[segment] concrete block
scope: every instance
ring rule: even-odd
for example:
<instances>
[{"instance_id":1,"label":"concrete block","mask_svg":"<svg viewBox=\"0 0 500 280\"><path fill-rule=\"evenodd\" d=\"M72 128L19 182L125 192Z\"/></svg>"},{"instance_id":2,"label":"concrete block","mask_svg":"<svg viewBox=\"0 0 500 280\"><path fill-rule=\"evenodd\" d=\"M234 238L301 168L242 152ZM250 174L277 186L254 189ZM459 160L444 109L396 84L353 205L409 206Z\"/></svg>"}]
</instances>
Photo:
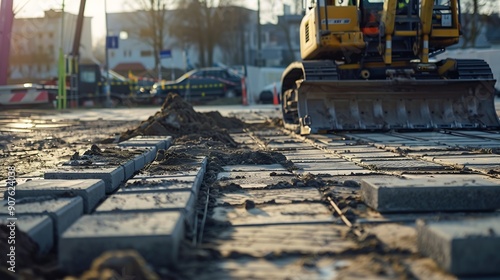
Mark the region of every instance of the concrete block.
<instances>
[{"instance_id":1,"label":"concrete block","mask_svg":"<svg viewBox=\"0 0 500 280\"><path fill-rule=\"evenodd\" d=\"M123 167L124 172L125 180L127 180L130 178L132 178L136 170L135 169L135 163L133 159L121 164L122 168Z\"/></svg>"},{"instance_id":2,"label":"concrete block","mask_svg":"<svg viewBox=\"0 0 500 280\"><path fill-rule=\"evenodd\" d=\"M46 179L65 179L69 180L78 179L101 179L104 181L106 194L109 194L116 190L121 183L125 180L125 172L123 166L113 166L111 167L60 167L54 170L49 171L45 172L44 177Z\"/></svg>"},{"instance_id":3,"label":"concrete block","mask_svg":"<svg viewBox=\"0 0 500 280\"><path fill-rule=\"evenodd\" d=\"M143 154L144 155L144 159L145 165L147 165L154 161L156 157L156 154L158 150L156 147L151 147L151 148L146 150Z\"/></svg>"},{"instance_id":4,"label":"concrete block","mask_svg":"<svg viewBox=\"0 0 500 280\"><path fill-rule=\"evenodd\" d=\"M268 164L266 165L233 165L223 166L221 167L225 170L223 171L239 172L243 171L244 172L252 171L257 172L255 171L272 172L289 172L280 164Z\"/></svg>"},{"instance_id":5,"label":"concrete block","mask_svg":"<svg viewBox=\"0 0 500 280\"><path fill-rule=\"evenodd\" d=\"M144 178L142 179L130 179L119 189L118 193L149 193L166 192L191 191L194 193L196 190L194 184L195 180L187 181L175 179L174 180L163 178L164 179L148 178L149 179Z\"/></svg>"},{"instance_id":6,"label":"concrete block","mask_svg":"<svg viewBox=\"0 0 500 280\"><path fill-rule=\"evenodd\" d=\"M122 250L133 249L138 251L145 259L149 263L157 268L171 266L175 264L178 258L179 244L184 237L183 216L180 212L156 212L152 213L115 213L95 215L85 215L71 226L63 235L60 241L58 258L61 266L70 273L79 273L88 268L93 260L104 252L110 250Z\"/></svg>"},{"instance_id":7,"label":"concrete block","mask_svg":"<svg viewBox=\"0 0 500 280\"><path fill-rule=\"evenodd\" d=\"M38 244L39 248L39 253L44 254L50 251L54 244L54 228L53 223L50 217L43 215L25 215L17 217L7 216L0 216L0 224L8 225L12 222L14 222L17 229L27 234L32 240Z\"/></svg>"},{"instance_id":8,"label":"concrete block","mask_svg":"<svg viewBox=\"0 0 500 280\"><path fill-rule=\"evenodd\" d=\"M61 236L66 229L83 214L83 200L81 197L67 198L47 199L44 197L39 197L37 198L30 198L16 199L15 212L16 217L27 215L42 215L40 214L48 215L52 220L56 236ZM10 212L7 207L7 202L4 201L0 207L0 215L5 216L10 216Z\"/></svg>"},{"instance_id":9,"label":"concrete block","mask_svg":"<svg viewBox=\"0 0 500 280\"><path fill-rule=\"evenodd\" d=\"M422 161L410 159L366 159L359 163L359 164L368 168L375 170L398 170L423 171L444 170L445 168L444 166L431 162Z\"/></svg>"},{"instance_id":10,"label":"concrete block","mask_svg":"<svg viewBox=\"0 0 500 280\"><path fill-rule=\"evenodd\" d=\"M136 172L141 170L145 165L145 154L143 153L139 155L138 155L133 159L134 161L134 168Z\"/></svg>"},{"instance_id":11,"label":"concrete block","mask_svg":"<svg viewBox=\"0 0 500 280\"><path fill-rule=\"evenodd\" d=\"M460 276L487 276L500 275L500 256L499 252L500 244L500 217L491 217L487 218L476 218L464 220L434 221L425 222L422 220L418 220L417 225L417 243L418 249L422 254L430 257L435 260L438 264L450 273Z\"/></svg>"},{"instance_id":12,"label":"concrete block","mask_svg":"<svg viewBox=\"0 0 500 280\"><path fill-rule=\"evenodd\" d=\"M118 144L118 146L127 147L150 147L152 146L157 148L155 149L168 149L170 146L172 142L172 137L170 136L138 136L125 141L124 141Z\"/></svg>"},{"instance_id":13,"label":"concrete block","mask_svg":"<svg viewBox=\"0 0 500 280\"><path fill-rule=\"evenodd\" d=\"M111 212L143 212L166 211L177 211L194 207L195 200L193 194L190 192L158 192L154 193L118 193L110 196L96 209L95 213L97 214Z\"/></svg>"},{"instance_id":14,"label":"concrete block","mask_svg":"<svg viewBox=\"0 0 500 280\"><path fill-rule=\"evenodd\" d=\"M434 175L433 178L414 178L410 179L396 178L371 178L362 180L361 185L361 193L363 201L372 208L380 212L411 212L420 211L424 212L433 211L479 211L500 209L500 185L490 180L472 179L461 177L451 178L447 176Z\"/></svg>"},{"instance_id":15,"label":"concrete block","mask_svg":"<svg viewBox=\"0 0 500 280\"><path fill-rule=\"evenodd\" d=\"M105 196L105 185L103 181L99 179L77 180L52 180L37 180L29 181L16 187L16 198L50 196L59 197L80 196L83 200L84 213L90 213L95 207Z\"/></svg>"}]
</instances>

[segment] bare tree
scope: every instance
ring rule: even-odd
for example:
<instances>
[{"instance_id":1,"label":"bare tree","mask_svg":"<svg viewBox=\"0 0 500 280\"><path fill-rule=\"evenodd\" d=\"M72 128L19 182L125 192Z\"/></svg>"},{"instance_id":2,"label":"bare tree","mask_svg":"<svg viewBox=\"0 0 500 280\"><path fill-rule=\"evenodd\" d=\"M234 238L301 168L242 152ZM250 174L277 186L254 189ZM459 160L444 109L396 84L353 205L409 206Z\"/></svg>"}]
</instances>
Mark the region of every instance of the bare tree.
<instances>
[{"instance_id":1,"label":"bare tree","mask_svg":"<svg viewBox=\"0 0 500 280\"><path fill-rule=\"evenodd\" d=\"M192 44L196 46L199 54L199 58L201 66L208 66L213 64L214 53L216 46L223 45L227 40L226 36L237 27L226 19L233 17L228 14L226 8L238 1L222 0L217 1L213 0L191 0L189 1L179 1L178 8L171 21L169 27L170 34L183 44Z\"/></svg>"},{"instance_id":2,"label":"bare tree","mask_svg":"<svg viewBox=\"0 0 500 280\"><path fill-rule=\"evenodd\" d=\"M494 9L499 4L495 1L483 0L464 0L461 2L462 8L461 6L462 14L461 23L463 43L461 47L464 48L471 47L475 47L477 37L479 36L486 23L488 16Z\"/></svg>"},{"instance_id":3,"label":"bare tree","mask_svg":"<svg viewBox=\"0 0 500 280\"><path fill-rule=\"evenodd\" d=\"M132 30L128 30L130 36L140 40L152 48L155 62L155 69L158 69L160 65L160 51L165 49L165 40L168 36L168 23L167 12L172 6L175 0L135 0L133 4L130 5L139 9L130 19L135 25L137 27Z\"/></svg>"}]
</instances>

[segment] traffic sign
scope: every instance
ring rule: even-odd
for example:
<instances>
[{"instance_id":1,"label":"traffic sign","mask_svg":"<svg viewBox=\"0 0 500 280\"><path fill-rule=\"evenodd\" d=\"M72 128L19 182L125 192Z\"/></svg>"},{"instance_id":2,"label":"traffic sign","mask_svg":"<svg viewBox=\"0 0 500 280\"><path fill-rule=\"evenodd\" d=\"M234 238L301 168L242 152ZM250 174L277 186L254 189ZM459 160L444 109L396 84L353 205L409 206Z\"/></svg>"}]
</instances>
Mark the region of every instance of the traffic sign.
<instances>
[{"instance_id":1,"label":"traffic sign","mask_svg":"<svg viewBox=\"0 0 500 280\"><path fill-rule=\"evenodd\" d=\"M160 53L160 58L172 58L172 55L171 50L161 50Z\"/></svg>"},{"instance_id":2,"label":"traffic sign","mask_svg":"<svg viewBox=\"0 0 500 280\"><path fill-rule=\"evenodd\" d=\"M109 49L118 49L118 36L107 36L106 39L106 48Z\"/></svg>"}]
</instances>

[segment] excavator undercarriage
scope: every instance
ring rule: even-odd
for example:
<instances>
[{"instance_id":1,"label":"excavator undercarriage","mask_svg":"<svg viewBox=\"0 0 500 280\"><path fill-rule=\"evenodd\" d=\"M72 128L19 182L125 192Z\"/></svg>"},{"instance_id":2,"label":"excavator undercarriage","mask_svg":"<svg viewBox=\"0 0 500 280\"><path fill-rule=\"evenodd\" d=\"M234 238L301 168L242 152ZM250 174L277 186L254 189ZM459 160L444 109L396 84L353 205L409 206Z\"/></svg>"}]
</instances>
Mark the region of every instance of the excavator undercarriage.
<instances>
[{"instance_id":1,"label":"excavator undercarriage","mask_svg":"<svg viewBox=\"0 0 500 280\"><path fill-rule=\"evenodd\" d=\"M281 105L285 127L304 134L349 130L424 130L447 129L499 129L500 123L494 106L495 80L488 64L484 60L446 59L432 62L432 55L443 51L445 47L457 43L459 34L459 12L457 0L450 0L446 7L438 0L409 0L409 7L402 16L396 8L396 0L365 0L338 7L338 2L329 1L322 7L319 0L301 23L301 53L303 60L289 65L282 75ZM370 14L370 19L356 16ZM365 32L364 26L369 26L369 33ZM337 19L351 15L348 19Z\"/></svg>"}]
</instances>

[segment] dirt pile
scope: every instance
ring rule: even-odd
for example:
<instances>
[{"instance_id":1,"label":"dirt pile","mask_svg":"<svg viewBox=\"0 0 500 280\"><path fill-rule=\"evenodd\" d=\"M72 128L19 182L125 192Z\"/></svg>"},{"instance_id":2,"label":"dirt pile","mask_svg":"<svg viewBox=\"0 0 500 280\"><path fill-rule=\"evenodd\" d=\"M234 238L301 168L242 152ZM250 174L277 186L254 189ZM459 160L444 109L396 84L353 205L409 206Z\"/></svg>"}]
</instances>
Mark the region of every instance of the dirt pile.
<instances>
[{"instance_id":1,"label":"dirt pile","mask_svg":"<svg viewBox=\"0 0 500 280\"><path fill-rule=\"evenodd\" d=\"M186 102L178 94L169 94L166 99L160 111L143 122L135 129L126 131L120 135L120 142L139 135L152 135L171 136L176 139L183 137L184 141L188 141L194 139L209 139L222 142L227 144L234 145L234 141L229 135L228 131L242 130L246 124L237 118L230 118L224 117L218 112L201 113L194 111L192 105Z\"/></svg>"}]
</instances>

